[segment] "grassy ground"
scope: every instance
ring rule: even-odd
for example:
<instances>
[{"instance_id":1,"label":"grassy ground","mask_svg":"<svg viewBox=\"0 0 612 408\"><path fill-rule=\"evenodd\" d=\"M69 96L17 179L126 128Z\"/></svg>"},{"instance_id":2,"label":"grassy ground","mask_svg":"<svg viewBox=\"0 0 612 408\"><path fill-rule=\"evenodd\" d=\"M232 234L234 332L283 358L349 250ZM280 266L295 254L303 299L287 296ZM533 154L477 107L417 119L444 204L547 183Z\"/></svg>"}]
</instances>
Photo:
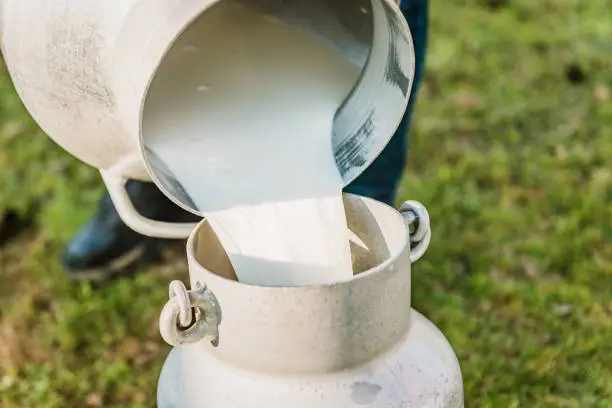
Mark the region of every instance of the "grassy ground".
<instances>
[{"instance_id":1,"label":"grassy ground","mask_svg":"<svg viewBox=\"0 0 612 408\"><path fill-rule=\"evenodd\" d=\"M612 2L608 0L435 1L432 5L431 52L411 143L410 162L401 197L419 199L430 209L434 227L434 242L426 257L415 266L413 303L445 331L458 353L464 373L467 407L612 407L612 128L611 73ZM4 221L0 234L0 407L153 407L157 375L167 349L159 339L156 323L171 278L186 276L182 257L170 253L166 264L100 290L67 282L57 263L62 246L91 210L101 189L96 173L62 152L29 120L4 73L0 79L0 212Z\"/></svg>"}]
</instances>

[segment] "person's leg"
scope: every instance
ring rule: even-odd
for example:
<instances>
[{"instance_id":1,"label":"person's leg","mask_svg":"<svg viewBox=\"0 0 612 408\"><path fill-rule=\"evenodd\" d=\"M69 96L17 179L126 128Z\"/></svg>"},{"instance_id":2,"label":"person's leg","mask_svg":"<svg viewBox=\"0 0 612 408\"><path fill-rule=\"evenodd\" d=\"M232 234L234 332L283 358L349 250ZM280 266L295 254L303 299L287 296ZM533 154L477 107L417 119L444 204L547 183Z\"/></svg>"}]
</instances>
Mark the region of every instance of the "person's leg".
<instances>
[{"instance_id":1,"label":"person's leg","mask_svg":"<svg viewBox=\"0 0 612 408\"><path fill-rule=\"evenodd\" d=\"M396 192L404 170L408 145L408 139L407 135L410 125L412 112L415 104L424 67L427 43L428 17L428 0L402 0L402 11L408 22L413 39L415 52L415 75L409 105L398 129L384 150L368 169L353 182L345 188L345 192L366 196L392 205L396 198Z\"/></svg>"}]
</instances>

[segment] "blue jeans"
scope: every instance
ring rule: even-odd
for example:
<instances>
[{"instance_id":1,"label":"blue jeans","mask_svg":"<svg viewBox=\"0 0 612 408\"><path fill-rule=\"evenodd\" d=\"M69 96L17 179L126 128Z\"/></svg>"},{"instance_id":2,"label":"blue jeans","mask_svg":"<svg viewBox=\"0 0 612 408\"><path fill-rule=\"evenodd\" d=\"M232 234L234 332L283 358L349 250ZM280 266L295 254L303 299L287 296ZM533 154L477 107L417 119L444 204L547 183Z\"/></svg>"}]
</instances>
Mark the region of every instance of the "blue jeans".
<instances>
[{"instance_id":1,"label":"blue jeans","mask_svg":"<svg viewBox=\"0 0 612 408\"><path fill-rule=\"evenodd\" d=\"M428 0L402 0L401 5L402 12L407 20L413 38L415 53L415 75L409 103L405 114L398 129L386 147L376 160L358 178L345 188L345 192L369 197L392 205L396 199L397 189L401 180L405 165L408 146L408 139L407 134L410 126L411 116L418 92L424 66L427 42L428 16Z\"/></svg>"}]
</instances>

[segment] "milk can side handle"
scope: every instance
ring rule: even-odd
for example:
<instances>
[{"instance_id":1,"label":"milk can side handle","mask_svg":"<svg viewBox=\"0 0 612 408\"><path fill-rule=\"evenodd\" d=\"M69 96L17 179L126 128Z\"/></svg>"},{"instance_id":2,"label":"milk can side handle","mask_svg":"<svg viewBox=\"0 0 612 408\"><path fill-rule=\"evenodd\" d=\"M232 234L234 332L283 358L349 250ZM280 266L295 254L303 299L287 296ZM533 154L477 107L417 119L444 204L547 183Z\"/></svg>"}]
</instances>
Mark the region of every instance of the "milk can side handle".
<instances>
[{"instance_id":1,"label":"milk can side handle","mask_svg":"<svg viewBox=\"0 0 612 408\"><path fill-rule=\"evenodd\" d=\"M417 201L406 201L400 206L399 210L403 217L407 228L410 234L411 247L410 260L412 264L416 262L426 253L431 241L431 231L430 218L426 207Z\"/></svg>"},{"instance_id":2,"label":"milk can side handle","mask_svg":"<svg viewBox=\"0 0 612 408\"><path fill-rule=\"evenodd\" d=\"M217 300L212 292L204 285L198 282L193 290L188 291L182 281L174 281L170 284L169 293L169 300L164 307L160 316L159 325L162 338L171 346L178 347L207 340L214 346L218 346L219 334L219 326L221 322L221 311Z\"/></svg>"},{"instance_id":3,"label":"milk can side handle","mask_svg":"<svg viewBox=\"0 0 612 408\"><path fill-rule=\"evenodd\" d=\"M162 222L149 219L138 213L133 204L129 196L125 187L128 180L123 177L115 175L101 169L100 173L109 193L111 199L119 215L126 225L135 231L146 236L158 238L173 239L183 239L188 238L197 225L192 223L174 223Z\"/></svg>"}]
</instances>

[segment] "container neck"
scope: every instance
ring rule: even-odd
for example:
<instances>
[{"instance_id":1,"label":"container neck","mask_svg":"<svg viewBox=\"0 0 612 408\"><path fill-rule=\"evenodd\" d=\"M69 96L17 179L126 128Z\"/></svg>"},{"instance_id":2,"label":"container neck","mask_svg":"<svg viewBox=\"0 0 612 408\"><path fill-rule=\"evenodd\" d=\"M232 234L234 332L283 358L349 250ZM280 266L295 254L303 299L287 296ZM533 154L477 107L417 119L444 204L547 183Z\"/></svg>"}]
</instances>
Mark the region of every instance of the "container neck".
<instances>
[{"instance_id":1,"label":"container neck","mask_svg":"<svg viewBox=\"0 0 612 408\"><path fill-rule=\"evenodd\" d=\"M206 284L218 301L222 314L219 343L217 347L205 342L192 350L211 354L221 361L244 369L261 372L290 375L336 372L361 365L383 354L404 339L411 323L410 304L411 278L408 246L398 253L393 250L391 260L360 275L348 282L333 285L299 288L269 288L244 285L208 271L197 262L193 252L188 250L191 285ZM218 241L208 239L202 231L188 242L188 248L198 246L207 260L207 267L217 271L231 271L228 258L214 255L224 252Z\"/></svg>"}]
</instances>

